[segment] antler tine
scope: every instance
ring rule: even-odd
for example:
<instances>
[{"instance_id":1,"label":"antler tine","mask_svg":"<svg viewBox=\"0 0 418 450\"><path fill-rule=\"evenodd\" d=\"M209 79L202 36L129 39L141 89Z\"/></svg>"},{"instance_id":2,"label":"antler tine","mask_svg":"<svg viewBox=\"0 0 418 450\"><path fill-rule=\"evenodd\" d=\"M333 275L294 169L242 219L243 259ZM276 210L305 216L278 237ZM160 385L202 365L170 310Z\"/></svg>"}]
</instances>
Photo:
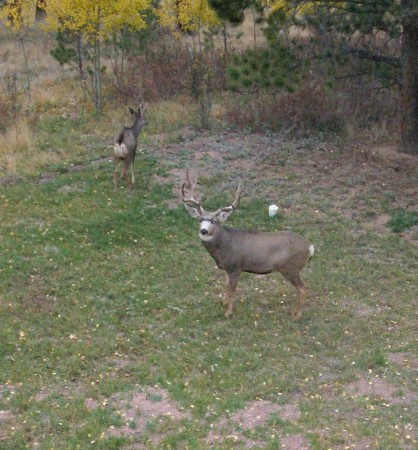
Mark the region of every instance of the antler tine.
<instances>
[{"instance_id":1,"label":"antler tine","mask_svg":"<svg viewBox=\"0 0 418 450\"><path fill-rule=\"evenodd\" d=\"M241 181L240 180L235 196L235 198L232 204L229 206L218 209L215 213L216 214L217 214L222 211L226 212L227 211L231 211L237 208L239 205L241 195L244 189L244 183Z\"/></svg>"},{"instance_id":2,"label":"antler tine","mask_svg":"<svg viewBox=\"0 0 418 450\"><path fill-rule=\"evenodd\" d=\"M182 197L183 202L191 206L197 207L200 211L202 209L201 206L201 199L196 199L194 195L194 192L197 184L197 180L196 178L194 182L191 181L189 173L189 171L187 168L186 175L186 180L183 184L181 189L183 198ZM188 196L185 191L185 190L186 186L189 191L189 192Z\"/></svg>"},{"instance_id":3,"label":"antler tine","mask_svg":"<svg viewBox=\"0 0 418 450\"><path fill-rule=\"evenodd\" d=\"M231 206L232 206L233 209L236 209L239 205L241 195L244 189L244 184L240 179L239 184L236 193L234 201Z\"/></svg>"}]
</instances>

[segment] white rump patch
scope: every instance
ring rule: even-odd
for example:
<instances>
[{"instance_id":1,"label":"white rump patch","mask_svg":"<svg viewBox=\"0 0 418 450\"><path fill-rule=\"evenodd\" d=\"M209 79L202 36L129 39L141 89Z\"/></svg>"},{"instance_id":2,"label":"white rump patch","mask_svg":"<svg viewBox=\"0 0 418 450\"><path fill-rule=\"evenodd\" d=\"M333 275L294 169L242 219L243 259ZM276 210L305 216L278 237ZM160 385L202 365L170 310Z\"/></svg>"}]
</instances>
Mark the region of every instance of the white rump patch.
<instances>
[{"instance_id":1,"label":"white rump patch","mask_svg":"<svg viewBox=\"0 0 418 450\"><path fill-rule=\"evenodd\" d=\"M311 244L309 248L310 257L312 257L314 254L314 246Z\"/></svg>"},{"instance_id":2,"label":"white rump patch","mask_svg":"<svg viewBox=\"0 0 418 450\"><path fill-rule=\"evenodd\" d=\"M114 155L122 158L126 156L128 152L128 150L125 144L123 143L120 144L116 143L114 145Z\"/></svg>"}]
</instances>

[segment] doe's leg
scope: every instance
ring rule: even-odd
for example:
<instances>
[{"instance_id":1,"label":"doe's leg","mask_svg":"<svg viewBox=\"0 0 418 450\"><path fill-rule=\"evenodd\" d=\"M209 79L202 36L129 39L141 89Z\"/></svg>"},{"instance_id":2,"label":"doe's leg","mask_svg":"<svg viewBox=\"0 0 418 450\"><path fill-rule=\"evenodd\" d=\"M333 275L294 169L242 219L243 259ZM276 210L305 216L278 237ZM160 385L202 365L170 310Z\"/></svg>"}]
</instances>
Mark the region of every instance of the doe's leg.
<instances>
[{"instance_id":1,"label":"doe's leg","mask_svg":"<svg viewBox=\"0 0 418 450\"><path fill-rule=\"evenodd\" d=\"M117 173L119 161L120 161L119 158L115 157L114 160L114 166L115 164L114 173L114 192L117 192Z\"/></svg>"},{"instance_id":2,"label":"doe's leg","mask_svg":"<svg viewBox=\"0 0 418 450\"><path fill-rule=\"evenodd\" d=\"M134 166L134 159L131 164L131 188L132 190L135 184Z\"/></svg>"},{"instance_id":3,"label":"doe's leg","mask_svg":"<svg viewBox=\"0 0 418 450\"><path fill-rule=\"evenodd\" d=\"M236 272L232 273L227 273L226 280L227 278L228 288L226 294L226 300L227 308L225 314L226 317L230 317L232 315L233 301L233 295L235 291L239 279L240 273L241 272Z\"/></svg>"},{"instance_id":4,"label":"doe's leg","mask_svg":"<svg viewBox=\"0 0 418 450\"><path fill-rule=\"evenodd\" d=\"M124 162L123 171L122 175L123 179L127 180L128 178L128 171L130 163L125 159Z\"/></svg>"}]
</instances>

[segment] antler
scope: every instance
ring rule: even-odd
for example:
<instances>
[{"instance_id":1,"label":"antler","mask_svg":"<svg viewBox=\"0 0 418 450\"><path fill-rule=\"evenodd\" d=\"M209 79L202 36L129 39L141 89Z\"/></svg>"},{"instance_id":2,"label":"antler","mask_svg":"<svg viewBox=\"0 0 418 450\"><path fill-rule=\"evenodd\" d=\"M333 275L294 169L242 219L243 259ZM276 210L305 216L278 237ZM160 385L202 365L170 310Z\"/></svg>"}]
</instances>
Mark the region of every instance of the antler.
<instances>
[{"instance_id":1,"label":"antler","mask_svg":"<svg viewBox=\"0 0 418 450\"><path fill-rule=\"evenodd\" d=\"M239 205L241 195L244 189L244 183L240 180L236 193L234 201L231 206L232 206L233 209L236 209Z\"/></svg>"},{"instance_id":2,"label":"antler","mask_svg":"<svg viewBox=\"0 0 418 450\"><path fill-rule=\"evenodd\" d=\"M201 205L201 196L195 199L194 193L197 183L197 178L193 183L191 180L189 175L189 171L187 168L186 175L186 182L184 182L181 189L182 191L182 201L187 205L198 209L199 212L202 213L203 209ZM187 195L185 191L187 186L189 192Z\"/></svg>"},{"instance_id":3,"label":"antler","mask_svg":"<svg viewBox=\"0 0 418 450\"><path fill-rule=\"evenodd\" d=\"M238 208L242 192L243 192L244 188L244 182L240 181L237 189L233 203L229 206L221 208L214 214L216 214L220 212L227 212L232 211L237 208Z\"/></svg>"}]
</instances>

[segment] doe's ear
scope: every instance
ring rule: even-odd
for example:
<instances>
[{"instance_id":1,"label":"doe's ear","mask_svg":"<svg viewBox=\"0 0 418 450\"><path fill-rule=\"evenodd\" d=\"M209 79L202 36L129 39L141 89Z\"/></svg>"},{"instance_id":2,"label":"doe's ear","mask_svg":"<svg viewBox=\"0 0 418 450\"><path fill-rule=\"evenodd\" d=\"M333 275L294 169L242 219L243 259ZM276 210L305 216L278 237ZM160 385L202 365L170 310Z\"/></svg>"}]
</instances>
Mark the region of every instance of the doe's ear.
<instances>
[{"instance_id":1,"label":"doe's ear","mask_svg":"<svg viewBox=\"0 0 418 450\"><path fill-rule=\"evenodd\" d=\"M200 211L196 208L186 204L184 204L185 207L190 216L194 218L199 218L201 215Z\"/></svg>"},{"instance_id":2,"label":"doe's ear","mask_svg":"<svg viewBox=\"0 0 418 450\"><path fill-rule=\"evenodd\" d=\"M229 208L223 208L217 215L217 219L222 222L226 221L232 213L234 209L231 207L227 207Z\"/></svg>"},{"instance_id":3,"label":"doe's ear","mask_svg":"<svg viewBox=\"0 0 418 450\"><path fill-rule=\"evenodd\" d=\"M131 114L135 115L136 113L135 109L134 111L130 106L129 109L129 110Z\"/></svg>"}]
</instances>

